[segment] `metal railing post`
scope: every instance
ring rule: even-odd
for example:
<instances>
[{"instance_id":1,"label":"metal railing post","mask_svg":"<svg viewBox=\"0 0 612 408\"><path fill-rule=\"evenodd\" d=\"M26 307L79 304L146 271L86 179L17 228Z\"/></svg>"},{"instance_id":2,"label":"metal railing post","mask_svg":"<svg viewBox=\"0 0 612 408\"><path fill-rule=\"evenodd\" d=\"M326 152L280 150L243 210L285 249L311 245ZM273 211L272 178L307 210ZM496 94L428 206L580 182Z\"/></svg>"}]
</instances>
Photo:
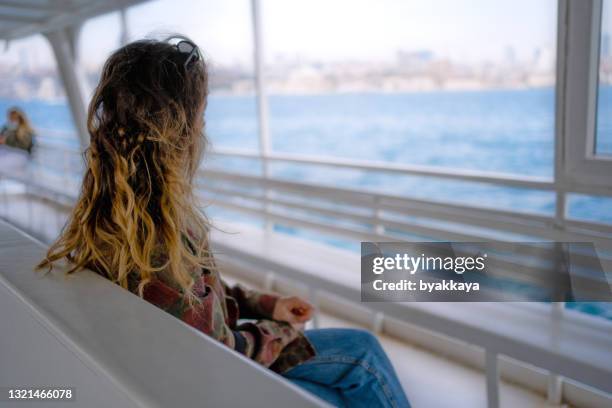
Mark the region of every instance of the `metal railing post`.
<instances>
[{"instance_id":1,"label":"metal railing post","mask_svg":"<svg viewBox=\"0 0 612 408\"><path fill-rule=\"evenodd\" d=\"M308 296L310 303L314 306L315 310L311 321L314 329L320 328L320 315L319 317L320 312L319 307L318 290L313 287L309 287L308 292Z\"/></svg>"},{"instance_id":2,"label":"metal railing post","mask_svg":"<svg viewBox=\"0 0 612 408\"><path fill-rule=\"evenodd\" d=\"M383 236L385 233L385 226L380 222L381 220L382 212L380 208L380 202L381 200L379 196L376 196L374 200L374 214L373 214L376 221L376 223L374 226L374 230L375 234Z\"/></svg>"},{"instance_id":3,"label":"metal railing post","mask_svg":"<svg viewBox=\"0 0 612 408\"><path fill-rule=\"evenodd\" d=\"M8 219L9 211L9 206L7 186L8 179L5 180L2 174L0 174L0 185L2 185L2 193L4 213L2 215L3 217L7 217Z\"/></svg>"},{"instance_id":4,"label":"metal railing post","mask_svg":"<svg viewBox=\"0 0 612 408\"><path fill-rule=\"evenodd\" d=\"M385 319L384 317L384 313L380 312L376 312L373 317L372 326L372 330L375 334L379 334L383 332Z\"/></svg>"},{"instance_id":5,"label":"metal railing post","mask_svg":"<svg viewBox=\"0 0 612 408\"><path fill-rule=\"evenodd\" d=\"M266 274L264 282L264 289L267 291L274 291L275 287L275 285L276 277L274 272L271 271Z\"/></svg>"},{"instance_id":6,"label":"metal railing post","mask_svg":"<svg viewBox=\"0 0 612 408\"><path fill-rule=\"evenodd\" d=\"M560 405L563 398L563 378L559 375L549 371L548 379L547 394L547 401L549 404ZM551 315L552 327L550 335L553 342L557 341L560 335L560 324L563 318L563 311L565 307L565 302L553 302L551 305Z\"/></svg>"},{"instance_id":7,"label":"metal railing post","mask_svg":"<svg viewBox=\"0 0 612 408\"><path fill-rule=\"evenodd\" d=\"M498 408L500 403L499 398L499 391L500 383L498 361L498 355L494 351L486 350L485 355L485 373L486 379L487 401L487 408Z\"/></svg>"}]
</instances>

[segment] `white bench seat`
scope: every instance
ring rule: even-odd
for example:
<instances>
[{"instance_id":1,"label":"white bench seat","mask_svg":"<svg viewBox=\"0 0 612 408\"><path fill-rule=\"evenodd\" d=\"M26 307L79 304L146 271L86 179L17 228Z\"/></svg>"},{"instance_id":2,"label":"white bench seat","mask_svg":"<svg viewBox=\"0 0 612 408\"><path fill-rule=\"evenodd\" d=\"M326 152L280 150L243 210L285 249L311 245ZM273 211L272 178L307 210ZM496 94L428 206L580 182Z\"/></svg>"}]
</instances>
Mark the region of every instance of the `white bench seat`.
<instances>
[{"instance_id":1,"label":"white bench seat","mask_svg":"<svg viewBox=\"0 0 612 408\"><path fill-rule=\"evenodd\" d=\"M0 339L0 383L4 386L52 386L75 387L77 407L193 407L204 406L261 407L265 406L310 407L325 406L322 401L294 386L279 376L220 344L168 314L92 272L86 271L67 277L60 269L45 275L33 271L33 266L44 256L44 247L0 220L0 313L2 324ZM29 406L20 402L16 406Z\"/></svg>"}]
</instances>

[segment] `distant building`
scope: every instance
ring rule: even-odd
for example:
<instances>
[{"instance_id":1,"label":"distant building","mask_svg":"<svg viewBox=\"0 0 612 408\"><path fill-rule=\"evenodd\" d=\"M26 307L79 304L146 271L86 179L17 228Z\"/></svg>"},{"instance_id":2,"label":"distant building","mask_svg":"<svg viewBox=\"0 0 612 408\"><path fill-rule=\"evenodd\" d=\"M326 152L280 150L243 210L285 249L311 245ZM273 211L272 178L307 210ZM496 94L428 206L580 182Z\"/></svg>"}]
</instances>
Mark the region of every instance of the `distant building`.
<instances>
[{"instance_id":1,"label":"distant building","mask_svg":"<svg viewBox=\"0 0 612 408\"><path fill-rule=\"evenodd\" d=\"M424 70L432 61L434 61L435 56L433 52L429 50L425 50L409 51L399 50L396 54L396 64L400 67L405 71L411 71L415 72Z\"/></svg>"},{"instance_id":2,"label":"distant building","mask_svg":"<svg viewBox=\"0 0 612 408\"><path fill-rule=\"evenodd\" d=\"M508 65L509 66L514 66L518 63L517 62L516 52L513 46L509 45L505 47L504 52L504 63Z\"/></svg>"},{"instance_id":3,"label":"distant building","mask_svg":"<svg viewBox=\"0 0 612 408\"><path fill-rule=\"evenodd\" d=\"M536 48L533 54L532 67L531 66L532 71L538 74L551 73L555 70L556 54L554 48L548 47Z\"/></svg>"}]
</instances>

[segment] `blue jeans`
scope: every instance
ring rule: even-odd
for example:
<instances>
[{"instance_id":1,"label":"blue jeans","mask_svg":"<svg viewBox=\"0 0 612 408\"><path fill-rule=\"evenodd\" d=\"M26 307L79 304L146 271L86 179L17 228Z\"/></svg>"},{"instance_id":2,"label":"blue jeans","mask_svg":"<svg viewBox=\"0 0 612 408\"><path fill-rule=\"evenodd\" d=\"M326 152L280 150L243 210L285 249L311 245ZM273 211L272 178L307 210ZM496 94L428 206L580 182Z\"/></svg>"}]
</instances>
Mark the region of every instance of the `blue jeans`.
<instances>
[{"instance_id":1,"label":"blue jeans","mask_svg":"<svg viewBox=\"0 0 612 408\"><path fill-rule=\"evenodd\" d=\"M317 351L317 355L310 360L291 369L282 375L295 384L337 407L381 407L406 408L410 405L390 361L375 336L364 330L352 329L319 329L306 331L305 334Z\"/></svg>"}]
</instances>

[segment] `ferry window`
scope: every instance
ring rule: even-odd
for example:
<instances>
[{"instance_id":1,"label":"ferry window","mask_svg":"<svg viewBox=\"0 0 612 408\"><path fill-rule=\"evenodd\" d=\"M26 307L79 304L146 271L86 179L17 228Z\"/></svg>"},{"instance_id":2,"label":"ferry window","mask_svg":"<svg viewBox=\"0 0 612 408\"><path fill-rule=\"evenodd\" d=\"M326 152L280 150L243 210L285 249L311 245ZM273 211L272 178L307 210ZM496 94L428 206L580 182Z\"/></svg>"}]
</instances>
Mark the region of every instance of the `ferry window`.
<instances>
[{"instance_id":1,"label":"ferry window","mask_svg":"<svg viewBox=\"0 0 612 408\"><path fill-rule=\"evenodd\" d=\"M598 100L597 109L597 122L595 150L595 155L612 155L612 3L608 0L604 0L602 9L600 43L599 78Z\"/></svg>"},{"instance_id":2,"label":"ferry window","mask_svg":"<svg viewBox=\"0 0 612 408\"><path fill-rule=\"evenodd\" d=\"M127 14L130 39L137 39L150 36L159 38L176 32L190 36L201 48L210 70L210 93L207 110L207 133L214 147L246 149L256 151L259 147L256 101L254 89L253 40L251 16L251 2L247 0L226 2L215 0L162 0L153 2L148 2L129 8Z\"/></svg>"},{"instance_id":3,"label":"ferry window","mask_svg":"<svg viewBox=\"0 0 612 408\"><path fill-rule=\"evenodd\" d=\"M272 149L276 152L325 156L552 177L554 157L555 85L557 0L457 1L453 0L413 1L312 0L263 1L262 26L264 37L266 83L270 114L269 125Z\"/></svg>"},{"instance_id":4,"label":"ferry window","mask_svg":"<svg viewBox=\"0 0 612 408\"><path fill-rule=\"evenodd\" d=\"M120 46L121 29L119 12L114 12L88 20L83 26L79 38L79 46L77 56L81 70L85 78L84 83L88 97L92 94L93 90L98 82L104 62L113 51Z\"/></svg>"}]
</instances>

